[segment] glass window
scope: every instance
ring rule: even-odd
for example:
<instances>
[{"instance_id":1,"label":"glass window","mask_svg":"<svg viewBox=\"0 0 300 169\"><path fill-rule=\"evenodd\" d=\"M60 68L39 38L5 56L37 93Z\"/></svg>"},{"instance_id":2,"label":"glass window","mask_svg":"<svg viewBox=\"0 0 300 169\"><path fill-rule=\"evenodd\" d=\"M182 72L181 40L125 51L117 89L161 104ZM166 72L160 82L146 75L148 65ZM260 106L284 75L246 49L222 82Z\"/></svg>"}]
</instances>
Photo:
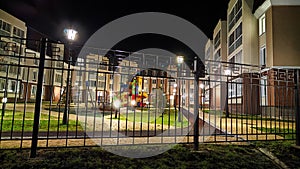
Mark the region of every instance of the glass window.
<instances>
[{"instance_id":1,"label":"glass window","mask_svg":"<svg viewBox=\"0 0 300 169\"><path fill-rule=\"evenodd\" d=\"M240 52L236 54L235 59L235 63L242 63L242 51L240 51Z\"/></svg>"},{"instance_id":2,"label":"glass window","mask_svg":"<svg viewBox=\"0 0 300 169\"><path fill-rule=\"evenodd\" d=\"M10 24L5 22L6 21L2 21L2 25L1 29L5 31L10 33L11 31L11 25Z\"/></svg>"},{"instance_id":3,"label":"glass window","mask_svg":"<svg viewBox=\"0 0 300 169\"><path fill-rule=\"evenodd\" d=\"M240 37L242 34L242 22L237 28L235 31L236 33L236 38Z\"/></svg>"},{"instance_id":4,"label":"glass window","mask_svg":"<svg viewBox=\"0 0 300 169\"><path fill-rule=\"evenodd\" d=\"M262 77L261 81L260 79L261 87L261 97L263 97L267 96L267 81L266 77Z\"/></svg>"},{"instance_id":5,"label":"glass window","mask_svg":"<svg viewBox=\"0 0 300 169\"><path fill-rule=\"evenodd\" d=\"M220 50L219 48L217 52L216 52L214 57L216 57L213 59L217 60L221 55Z\"/></svg>"},{"instance_id":6,"label":"glass window","mask_svg":"<svg viewBox=\"0 0 300 169\"><path fill-rule=\"evenodd\" d=\"M31 87L31 97L35 97L36 96L37 86L33 85Z\"/></svg>"},{"instance_id":7,"label":"glass window","mask_svg":"<svg viewBox=\"0 0 300 169\"><path fill-rule=\"evenodd\" d=\"M263 67L267 66L266 65L266 47L265 46L261 48L260 51L260 65Z\"/></svg>"},{"instance_id":8,"label":"glass window","mask_svg":"<svg viewBox=\"0 0 300 169\"><path fill-rule=\"evenodd\" d=\"M236 5L236 10L239 11L242 7L242 0L238 0L237 4Z\"/></svg>"},{"instance_id":9,"label":"glass window","mask_svg":"<svg viewBox=\"0 0 300 169\"><path fill-rule=\"evenodd\" d=\"M0 79L0 91L4 91L5 89L5 79Z\"/></svg>"},{"instance_id":10,"label":"glass window","mask_svg":"<svg viewBox=\"0 0 300 169\"><path fill-rule=\"evenodd\" d=\"M259 20L259 35L263 35L261 34L265 33L266 29L266 25L265 14L261 16Z\"/></svg>"},{"instance_id":11,"label":"glass window","mask_svg":"<svg viewBox=\"0 0 300 169\"><path fill-rule=\"evenodd\" d=\"M13 31L13 35L23 38L24 36L24 31L18 28L14 27Z\"/></svg>"},{"instance_id":12,"label":"glass window","mask_svg":"<svg viewBox=\"0 0 300 169\"><path fill-rule=\"evenodd\" d=\"M16 81L11 81L11 83L10 88L9 88L11 92L15 92L16 90Z\"/></svg>"},{"instance_id":13,"label":"glass window","mask_svg":"<svg viewBox=\"0 0 300 169\"><path fill-rule=\"evenodd\" d=\"M37 72L33 72L33 80L35 80L36 82L37 78Z\"/></svg>"},{"instance_id":14,"label":"glass window","mask_svg":"<svg viewBox=\"0 0 300 169\"><path fill-rule=\"evenodd\" d=\"M229 37L229 46L231 46L235 40L234 33L234 31Z\"/></svg>"},{"instance_id":15,"label":"glass window","mask_svg":"<svg viewBox=\"0 0 300 169\"><path fill-rule=\"evenodd\" d=\"M219 47L220 43L220 30L215 37L214 40L214 47L215 49Z\"/></svg>"},{"instance_id":16,"label":"glass window","mask_svg":"<svg viewBox=\"0 0 300 169\"><path fill-rule=\"evenodd\" d=\"M55 77L55 82L57 83L61 83L62 77L62 75L60 74L56 74Z\"/></svg>"},{"instance_id":17,"label":"glass window","mask_svg":"<svg viewBox=\"0 0 300 169\"><path fill-rule=\"evenodd\" d=\"M92 79L96 79L96 72L89 72L89 78Z\"/></svg>"}]
</instances>

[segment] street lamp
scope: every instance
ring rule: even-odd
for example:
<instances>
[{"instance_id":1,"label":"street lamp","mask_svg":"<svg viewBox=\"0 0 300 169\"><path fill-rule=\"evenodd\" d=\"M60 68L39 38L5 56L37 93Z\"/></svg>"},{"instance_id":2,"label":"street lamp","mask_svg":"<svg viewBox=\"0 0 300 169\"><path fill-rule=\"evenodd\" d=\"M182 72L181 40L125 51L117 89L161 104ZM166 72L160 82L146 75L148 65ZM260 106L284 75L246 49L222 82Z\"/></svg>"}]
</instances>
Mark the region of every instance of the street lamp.
<instances>
[{"instance_id":1,"label":"street lamp","mask_svg":"<svg viewBox=\"0 0 300 169\"><path fill-rule=\"evenodd\" d=\"M69 92L71 91L70 86L71 88L70 79L70 63L72 60L71 53L71 49L70 49L72 41L74 41L78 32L76 30L72 29L64 29L64 32L69 42L69 44L68 51L69 49L68 59L67 63L68 63L67 77L66 88L66 99L64 112L63 117L63 124L67 124L68 120L69 104L70 101L69 94L70 96Z\"/></svg>"},{"instance_id":2,"label":"street lamp","mask_svg":"<svg viewBox=\"0 0 300 169\"><path fill-rule=\"evenodd\" d=\"M226 76L226 97L225 104L226 118L230 117L229 116L228 100L229 99L228 92L229 88L228 90L228 79L231 74L231 70L230 69L226 69L225 71L224 69L224 73Z\"/></svg>"},{"instance_id":3,"label":"street lamp","mask_svg":"<svg viewBox=\"0 0 300 169\"><path fill-rule=\"evenodd\" d=\"M179 102L178 109L178 121L181 122L180 106L181 102L181 95L180 90L181 92L181 86L179 78L181 75L181 65L184 61L184 56L177 56L177 61L178 67L177 71L178 83L178 98L179 96L178 101Z\"/></svg>"},{"instance_id":4,"label":"street lamp","mask_svg":"<svg viewBox=\"0 0 300 169\"><path fill-rule=\"evenodd\" d=\"M67 37L68 40L74 41L76 38L76 36L78 32L76 30L72 29L64 29L64 32Z\"/></svg>"}]
</instances>

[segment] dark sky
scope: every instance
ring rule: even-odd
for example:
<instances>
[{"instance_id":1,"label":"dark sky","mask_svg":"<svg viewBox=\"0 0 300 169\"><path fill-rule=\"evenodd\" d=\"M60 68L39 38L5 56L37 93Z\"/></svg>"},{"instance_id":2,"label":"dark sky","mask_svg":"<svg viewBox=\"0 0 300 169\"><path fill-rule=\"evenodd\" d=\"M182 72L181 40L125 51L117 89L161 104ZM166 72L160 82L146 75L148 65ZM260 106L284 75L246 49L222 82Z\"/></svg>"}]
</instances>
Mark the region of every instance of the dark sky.
<instances>
[{"instance_id":1,"label":"dark sky","mask_svg":"<svg viewBox=\"0 0 300 169\"><path fill-rule=\"evenodd\" d=\"M72 27L79 31L78 43L82 44L97 30L106 24L113 20L126 15L141 12L162 12L172 14L185 19L189 21L201 29L207 37L212 38L213 30L219 19L226 19L226 12L229 0L190 1L144 0L137 1L129 0L131 1L122 0L118 1L112 0L108 1L98 0L77 0L79 1L71 0L1 0L0 5L2 9L8 12L26 22L30 32L34 29L48 36L52 39L57 40L64 41L63 33L63 29L67 27ZM161 48L172 48L174 49L181 45L180 43L165 37L145 35L130 38L118 44L118 48L123 50L132 51L139 49L137 48L153 47L157 47L161 44ZM149 44L143 43L141 47L139 42L142 38L144 43L146 38L148 43ZM168 43L159 43L163 40ZM263 0L254 0L258 2ZM168 46L164 46L164 44L168 44Z\"/></svg>"}]
</instances>

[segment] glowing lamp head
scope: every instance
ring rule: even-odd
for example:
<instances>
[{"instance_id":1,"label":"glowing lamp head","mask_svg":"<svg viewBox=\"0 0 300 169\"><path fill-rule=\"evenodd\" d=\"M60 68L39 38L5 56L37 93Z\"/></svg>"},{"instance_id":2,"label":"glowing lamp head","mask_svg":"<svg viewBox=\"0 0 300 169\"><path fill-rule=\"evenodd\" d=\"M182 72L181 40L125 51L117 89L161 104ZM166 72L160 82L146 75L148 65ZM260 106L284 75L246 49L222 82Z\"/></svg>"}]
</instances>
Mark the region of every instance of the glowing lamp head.
<instances>
[{"instance_id":1,"label":"glowing lamp head","mask_svg":"<svg viewBox=\"0 0 300 169\"><path fill-rule=\"evenodd\" d=\"M76 36L76 35L78 32L76 30L72 29L64 29L64 32L68 39L71 40L75 40Z\"/></svg>"}]
</instances>

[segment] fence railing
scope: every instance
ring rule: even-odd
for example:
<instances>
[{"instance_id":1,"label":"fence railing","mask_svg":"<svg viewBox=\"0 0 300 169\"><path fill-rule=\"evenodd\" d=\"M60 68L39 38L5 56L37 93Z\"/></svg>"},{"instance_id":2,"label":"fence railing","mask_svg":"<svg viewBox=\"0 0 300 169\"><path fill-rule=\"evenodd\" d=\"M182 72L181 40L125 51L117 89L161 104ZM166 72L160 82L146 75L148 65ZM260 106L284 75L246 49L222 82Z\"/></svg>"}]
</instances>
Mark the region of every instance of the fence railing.
<instances>
[{"instance_id":1,"label":"fence railing","mask_svg":"<svg viewBox=\"0 0 300 169\"><path fill-rule=\"evenodd\" d=\"M174 57L150 55L146 54L107 50L95 49L84 47L75 64L64 52L65 48L63 44L50 42L45 39L41 41L32 41L31 44L36 44L37 50L27 48L26 43L30 40L21 39L17 42L1 37L0 62L0 96L2 103L0 125L0 142L1 148L32 148L33 157L37 148L87 146L176 144L181 143L198 144L202 142L238 142L264 140L296 140L299 144L299 69L261 68L257 66L243 64L206 60L207 67L204 77L195 76L188 63L178 63ZM10 47L18 45L18 51Z\"/></svg>"}]
</instances>

